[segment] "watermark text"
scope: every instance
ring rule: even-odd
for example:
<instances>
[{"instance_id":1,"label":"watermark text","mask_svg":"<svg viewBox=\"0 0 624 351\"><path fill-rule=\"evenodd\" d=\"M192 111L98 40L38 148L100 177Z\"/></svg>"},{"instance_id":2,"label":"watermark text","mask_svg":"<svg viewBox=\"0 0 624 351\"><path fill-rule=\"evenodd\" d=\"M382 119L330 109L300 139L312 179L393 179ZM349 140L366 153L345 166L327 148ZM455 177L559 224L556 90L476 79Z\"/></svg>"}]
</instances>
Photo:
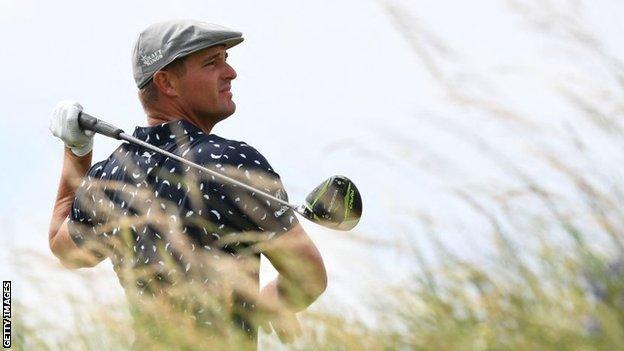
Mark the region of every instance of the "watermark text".
<instances>
[{"instance_id":1,"label":"watermark text","mask_svg":"<svg viewBox=\"0 0 624 351\"><path fill-rule=\"evenodd\" d=\"M3 320L3 348L11 348L11 281L3 281L2 288L2 294L3 306L2 310Z\"/></svg>"}]
</instances>

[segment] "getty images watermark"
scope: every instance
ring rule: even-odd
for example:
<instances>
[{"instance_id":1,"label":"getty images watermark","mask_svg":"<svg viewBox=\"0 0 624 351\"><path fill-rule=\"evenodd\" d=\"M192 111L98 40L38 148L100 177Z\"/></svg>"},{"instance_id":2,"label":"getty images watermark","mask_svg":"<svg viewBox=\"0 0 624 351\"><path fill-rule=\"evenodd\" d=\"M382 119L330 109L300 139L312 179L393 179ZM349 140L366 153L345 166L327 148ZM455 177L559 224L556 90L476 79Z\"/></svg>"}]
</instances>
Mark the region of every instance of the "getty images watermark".
<instances>
[{"instance_id":1,"label":"getty images watermark","mask_svg":"<svg viewBox=\"0 0 624 351\"><path fill-rule=\"evenodd\" d=\"M3 281L2 288L3 294L2 292L3 307L2 311L3 319L3 347L7 348L11 347L11 281Z\"/></svg>"}]
</instances>

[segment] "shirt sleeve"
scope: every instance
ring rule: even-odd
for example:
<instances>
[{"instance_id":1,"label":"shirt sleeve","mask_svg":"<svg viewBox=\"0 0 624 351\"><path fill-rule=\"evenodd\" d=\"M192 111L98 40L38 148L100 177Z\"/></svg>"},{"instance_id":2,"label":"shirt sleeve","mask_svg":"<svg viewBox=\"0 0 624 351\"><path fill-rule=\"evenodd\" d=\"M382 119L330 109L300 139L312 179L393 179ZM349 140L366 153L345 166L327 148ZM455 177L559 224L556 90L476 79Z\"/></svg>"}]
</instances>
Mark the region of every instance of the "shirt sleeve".
<instances>
[{"instance_id":1,"label":"shirt sleeve","mask_svg":"<svg viewBox=\"0 0 624 351\"><path fill-rule=\"evenodd\" d=\"M103 185L99 180L99 174L102 168L102 163L97 163L91 167L78 188L70 211L68 223L68 229L70 237L78 247L82 247L90 251L99 258L105 257L105 240L107 233L103 232L104 226L101 225L108 221L109 212L106 206L109 202L105 200L106 196L104 192Z\"/></svg>"},{"instance_id":2,"label":"shirt sleeve","mask_svg":"<svg viewBox=\"0 0 624 351\"><path fill-rule=\"evenodd\" d=\"M288 202L288 195L284 188L279 175L271 166L264 156L254 148L245 143L235 142L224 151L221 157L221 170L231 177L283 200ZM241 216L253 224L255 230L266 232L271 236L282 234L294 227L298 222L294 212L291 208L260 194L232 184L228 184L223 187L227 196L236 209L235 214Z\"/></svg>"}]
</instances>

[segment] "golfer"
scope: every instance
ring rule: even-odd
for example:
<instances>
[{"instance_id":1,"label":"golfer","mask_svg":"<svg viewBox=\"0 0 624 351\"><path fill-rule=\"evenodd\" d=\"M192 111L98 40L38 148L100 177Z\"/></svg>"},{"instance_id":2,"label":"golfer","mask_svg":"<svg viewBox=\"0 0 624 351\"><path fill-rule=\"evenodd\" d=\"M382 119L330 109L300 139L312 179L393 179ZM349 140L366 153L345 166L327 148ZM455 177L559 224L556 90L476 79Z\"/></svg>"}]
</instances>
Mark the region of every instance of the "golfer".
<instances>
[{"instance_id":1,"label":"golfer","mask_svg":"<svg viewBox=\"0 0 624 351\"><path fill-rule=\"evenodd\" d=\"M320 254L289 208L184 165L177 161L131 144L123 143L106 159L92 165L93 132L79 128L78 117L83 107L76 102L63 101L52 111L50 131L65 143L63 167L49 230L49 245L54 255L68 268L92 267L109 257L129 300L140 301L169 294L174 286L186 284L202 292L191 295L196 297L214 290L215 285L233 286L225 309L231 312L232 322L248 337L251 350L256 347L258 324L271 325L283 341L289 341L298 330L297 313L310 305L326 288L326 272ZM193 20L177 20L153 24L139 34L133 50L132 65L139 98L147 117L147 126L135 127L134 137L287 200L287 196L277 173L262 154L245 142L223 138L212 132L214 125L236 112L231 90L237 74L227 62L228 49L244 41L241 33L221 26ZM208 331L213 322L208 312L189 301L175 301L195 321ZM265 255L280 275L260 290L258 277L261 254ZM280 313L266 313L267 319L253 319L258 305L279 306ZM148 347L146 338L158 339L160 335L138 336L134 347ZM225 272L227 284L216 272ZM236 287L243 280L244 288Z\"/></svg>"}]
</instances>

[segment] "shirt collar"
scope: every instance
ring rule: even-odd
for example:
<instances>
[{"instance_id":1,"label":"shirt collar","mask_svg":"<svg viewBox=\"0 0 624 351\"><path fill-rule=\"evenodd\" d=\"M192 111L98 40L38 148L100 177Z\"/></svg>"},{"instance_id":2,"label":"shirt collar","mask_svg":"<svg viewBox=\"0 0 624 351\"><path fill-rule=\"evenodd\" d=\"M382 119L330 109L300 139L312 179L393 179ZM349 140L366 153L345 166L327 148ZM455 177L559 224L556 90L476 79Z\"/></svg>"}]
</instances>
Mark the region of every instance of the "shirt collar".
<instances>
[{"instance_id":1,"label":"shirt collar","mask_svg":"<svg viewBox=\"0 0 624 351\"><path fill-rule=\"evenodd\" d=\"M147 142L154 145L160 145L172 142L177 142L189 139L191 140L197 136L205 133L198 127L186 120L177 120L164 123L158 125L145 127L137 126L134 131L133 136L140 140Z\"/></svg>"}]
</instances>

